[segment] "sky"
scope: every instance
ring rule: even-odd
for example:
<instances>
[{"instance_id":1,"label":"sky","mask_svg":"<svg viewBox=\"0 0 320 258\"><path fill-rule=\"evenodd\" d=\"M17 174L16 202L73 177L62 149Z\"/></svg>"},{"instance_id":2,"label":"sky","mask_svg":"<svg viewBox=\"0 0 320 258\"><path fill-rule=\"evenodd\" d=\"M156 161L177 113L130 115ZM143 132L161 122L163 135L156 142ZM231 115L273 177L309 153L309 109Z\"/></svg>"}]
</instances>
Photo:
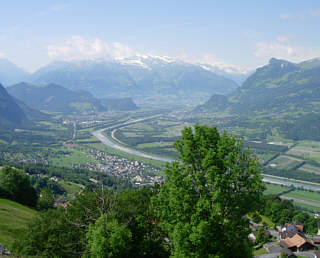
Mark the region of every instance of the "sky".
<instances>
[{"instance_id":1,"label":"sky","mask_svg":"<svg viewBox=\"0 0 320 258\"><path fill-rule=\"evenodd\" d=\"M281 58L294 62L298 62L320 56L320 0L236 0L232 1L224 0L151 0L147 1L139 0L100 0L67 0L63 1L37 0L22 1L18 0L1 1L0 30L0 57L9 60L28 71L33 71L55 60L91 59L100 58L123 58L146 54L171 57L194 63L207 63L218 66L228 71L230 67L234 71L245 72L266 64L271 57Z\"/></svg>"}]
</instances>

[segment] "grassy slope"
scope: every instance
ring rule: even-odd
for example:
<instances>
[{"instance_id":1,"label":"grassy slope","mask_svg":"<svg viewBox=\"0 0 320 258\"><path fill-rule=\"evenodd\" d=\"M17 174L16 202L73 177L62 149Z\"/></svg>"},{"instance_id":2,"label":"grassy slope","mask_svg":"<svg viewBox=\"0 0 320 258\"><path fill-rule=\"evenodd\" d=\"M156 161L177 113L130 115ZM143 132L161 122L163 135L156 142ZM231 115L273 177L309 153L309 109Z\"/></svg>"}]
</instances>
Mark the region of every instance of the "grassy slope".
<instances>
[{"instance_id":1,"label":"grassy slope","mask_svg":"<svg viewBox=\"0 0 320 258\"><path fill-rule=\"evenodd\" d=\"M18 233L20 229L23 229L32 218L36 216L37 212L27 207L12 201L0 198L0 242L2 243L10 250L11 246L16 238L16 234Z\"/></svg>"}]
</instances>

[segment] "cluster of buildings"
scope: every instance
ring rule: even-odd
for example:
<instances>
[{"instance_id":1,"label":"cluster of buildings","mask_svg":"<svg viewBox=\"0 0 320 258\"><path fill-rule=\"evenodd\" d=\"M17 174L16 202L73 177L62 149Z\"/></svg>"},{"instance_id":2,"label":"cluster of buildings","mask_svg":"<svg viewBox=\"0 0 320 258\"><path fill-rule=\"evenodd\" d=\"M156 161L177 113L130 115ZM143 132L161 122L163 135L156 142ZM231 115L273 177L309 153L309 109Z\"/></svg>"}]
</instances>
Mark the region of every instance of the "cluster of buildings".
<instances>
[{"instance_id":1,"label":"cluster of buildings","mask_svg":"<svg viewBox=\"0 0 320 258\"><path fill-rule=\"evenodd\" d=\"M292 251L293 252L301 251L318 250L317 246L319 243L319 239L308 240L303 230L304 228L301 222L295 222L293 223L286 223L282 228L280 233L279 234L280 242L280 246L284 249L288 249Z\"/></svg>"},{"instance_id":2,"label":"cluster of buildings","mask_svg":"<svg viewBox=\"0 0 320 258\"><path fill-rule=\"evenodd\" d=\"M81 168L85 168L94 171L98 170L102 172L106 173L110 175L120 177L131 181L137 186L148 185L152 185L155 183L159 183L163 181L163 177L158 175L160 171L160 169L138 161L133 161L126 158L121 157L101 151L92 149L87 155L98 161L97 163L91 162L80 166Z\"/></svg>"},{"instance_id":3,"label":"cluster of buildings","mask_svg":"<svg viewBox=\"0 0 320 258\"><path fill-rule=\"evenodd\" d=\"M265 234L277 237L278 242L271 242L264 244L264 248L269 252L269 257L278 257L278 253L279 254L285 253L289 257L298 257L296 256L298 253L305 252L310 253L315 257L320 257L320 251L318 250L318 246L320 243L320 238L311 237L307 237L304 231L304 227L302 223L297 221L292 223L287 223L282 226L276 227L280 232L265 231ZM254 232L248 236L253 241L255 235ZM320 222L318 226L320 226ZM303 253L301 254L303 257ZM271 255L274 254L274 256Z\"/></svg>"}]
</instances>

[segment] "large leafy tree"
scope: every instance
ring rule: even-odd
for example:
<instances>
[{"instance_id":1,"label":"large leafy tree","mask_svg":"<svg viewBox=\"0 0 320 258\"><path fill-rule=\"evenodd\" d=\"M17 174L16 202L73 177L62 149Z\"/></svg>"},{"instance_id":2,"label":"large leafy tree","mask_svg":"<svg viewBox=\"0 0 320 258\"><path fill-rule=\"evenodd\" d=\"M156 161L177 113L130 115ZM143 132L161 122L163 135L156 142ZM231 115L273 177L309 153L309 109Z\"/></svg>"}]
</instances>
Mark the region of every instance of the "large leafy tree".
<instances>
[{"instance_id":1,"label":"large leafy tree","mask_svg":"<svg viewBox=\"0 0 320 258\"><path fill-rule=\"evenodd\" d=\"M175 147L178 151L180 161L169 164L165 169L166 183L161 186L155 202L161 227L167 232L172 249L172 257L247 257L251 255L248 240L249 227L245 215L258 207L260 197L264 189L258 162L256 157L243 147L242 141L225 133L220 135L217 128L197 125L193 128L185 128L182 132L182 138L175 143Z\"/></svg>"},{"instance_id":2,"label":"large leafy tree","mask_svg":"<svg viewBox=\"0 0 320 258\"><path fill-rule=\"evenodd\" d=\"M133 189L124 190L119 193L115 207L114 213L118 221L126 226L132 232L130 255L131 258L154 257L152 258L168 257L169 255L167 244L164 233L155 222L154 217L154 212L153 208L150 204L150 200L154 194L152 190L145 188Z\"/></svg>"},{"instance_id":3,"label":"large leafy tree","mask_svg":"<svg viewBox=\"0 0 320 258\"><path fill-rule=\"evenodd\" d=\"M11 167L5 166L0 171L0 186L2 189L2 195L7 198L20 203L28 206L35 207L38 199L37 193L35 189L31 185L28 175L20 170Z\"/></svg>"},{"instance_id":4,"label":"large leafy tree","mask_svg":"<svg viewBox=\"0 0 320 258\"><path fill-rule=\"evenodd\" d=\"M86 257L92 257L101 258L105 257L108 258L125 257L129 257L130 245L132 235L129 229L124 225L119 224L117 220L112 216L108 216L105 214L98 219L94 225L90 225L87 235L88 241L89 253Z\"/></svg>"}]
</instances>

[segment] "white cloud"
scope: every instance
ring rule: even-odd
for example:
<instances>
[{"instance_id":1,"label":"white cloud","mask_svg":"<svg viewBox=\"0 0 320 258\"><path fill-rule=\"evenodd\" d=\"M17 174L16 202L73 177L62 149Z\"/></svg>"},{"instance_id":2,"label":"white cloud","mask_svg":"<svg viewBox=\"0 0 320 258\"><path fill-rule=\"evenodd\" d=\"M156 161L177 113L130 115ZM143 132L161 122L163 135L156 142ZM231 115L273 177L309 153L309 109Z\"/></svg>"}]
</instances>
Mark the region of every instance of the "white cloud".
<instances>
[{"instance_id":1,"label":"white cloud","mask_svg":"<svg viewBox=\"0 0 320 258\"><path fill-rule=\"evenodd\" d=\"M3 58L5 55L3 52L0 52L0 58Z\"/></svg>"},{"instance_id":2,"label":"white cloud","mask_svg":"<svg viewBox=\"0 0 320 258\"><path fill-rule=\"evenodd\" d=\"M108 43L97 38L93 39L89 39L79 36L74 36L59 45L51 45L47 46L48 57L55 60L64 60L68 61L73 60L85 60L100 59L111 60L115 59L118 60L135 56L142 56L147 55L153 57L148 53L140 53L123 44L118 42ZM233 64L229 64L217 58L211 53L206 53L195 55L193 55L182 50L181 54L173 58L176 60L181 60L188 63L197 64L207 64L227 73L232 73L236 74L249 72L247 70Z\"/></svg>"},{"instance_id":3,"label":"white cloud","mask_svg":"<svg viewBox=\"0 0 320 258\"><path fill-rule=\"evenodd\" d=\"M93 59L101 58L104 59L119 59L133 56L139 54L128 47L118 42L116 42L109 44L99 39L86 39L80 36L74 36L67 40L61 45L51 45L47 46L48 55L51 59L70 60Z\"/></svg>"},{"instance_id":4,"label":"white cloud","mask_svg":"<svg viewBox=\"0 0 320 258\"><path fill-rule=\"evenodd\" d=\"M309 59L315 58L320 56L320 46L310 47L309 48L290 44L289 43L279 42L259 42L256 46L254 53L255 56L260 57L269 58L273 57L277 58L286 59L295 62L300 62Z\"/></svg>"}]
</instances>

